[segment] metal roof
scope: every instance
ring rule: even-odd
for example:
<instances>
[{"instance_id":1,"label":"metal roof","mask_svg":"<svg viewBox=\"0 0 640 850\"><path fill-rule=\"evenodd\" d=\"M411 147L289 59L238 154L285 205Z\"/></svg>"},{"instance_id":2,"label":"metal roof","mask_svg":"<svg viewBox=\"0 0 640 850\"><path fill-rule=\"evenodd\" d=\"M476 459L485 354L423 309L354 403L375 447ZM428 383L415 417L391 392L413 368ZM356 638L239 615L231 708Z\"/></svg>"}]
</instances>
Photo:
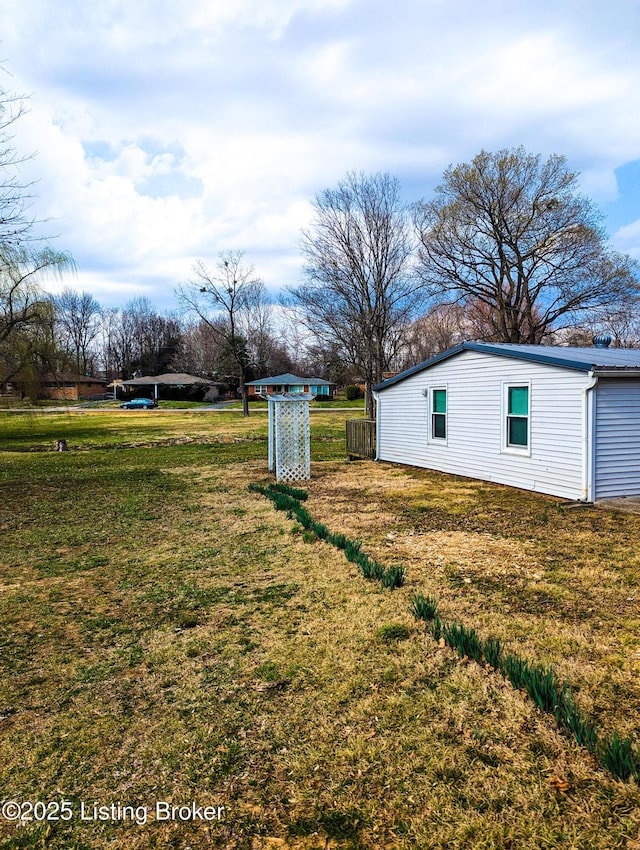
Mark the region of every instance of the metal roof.
<instances>
[{"instance_id":1,"label":"metal roof","mask_svg":"<svg viewBox=\"0 0 640 850\"><path fill-rule=\"evenodd\" d=\"M280 375L267 377L252 381L246 382L247 386L277 386L306 384L321 385L331 385L334 383L324 379L312 377L308 378L299 377L289 373L285 373Z\"/></svg>"},{"instance_id":2,"label":"metal roof","mask_svg":"<svg viewBox=\"0 0 640 850\"><path fill-rule=\"evenodd\" d=\"M162 385L178 385L182 386L196 384L219 385L219 382L213 381L184 373L165 373L165 374L154 376L142 376L138 378L122 381L122 384L128 386L153 385L157 384Z\"/></svg>"},{"instance_id":3,"label":"metal roof","mask_svg":"<svg viewBox=\"0 0 640 850\"><path fill-rule=\"evenodd\" d=\"M42 379L46 382L69 382L90 384L101 383L107 384L108 379L87 375L81 375L70 372L55 372L45 374Z\"/></svg>"},{"instance_id":4,"label":"metal roof","mask_svg":"<svg viewBox=\"0 0 640 850\"><path fill-rule=\"evenodd\" d=\"M474 342L465 342L403 372L398 375L375 386L374 391L379 392L446 359L457 355L464 351L472 351L515 359L541 363L578 371L599 373L618 374L622 377L640 376L640 350L590 347L529 345L522 344Z\"/></svg>"}]
</instances>

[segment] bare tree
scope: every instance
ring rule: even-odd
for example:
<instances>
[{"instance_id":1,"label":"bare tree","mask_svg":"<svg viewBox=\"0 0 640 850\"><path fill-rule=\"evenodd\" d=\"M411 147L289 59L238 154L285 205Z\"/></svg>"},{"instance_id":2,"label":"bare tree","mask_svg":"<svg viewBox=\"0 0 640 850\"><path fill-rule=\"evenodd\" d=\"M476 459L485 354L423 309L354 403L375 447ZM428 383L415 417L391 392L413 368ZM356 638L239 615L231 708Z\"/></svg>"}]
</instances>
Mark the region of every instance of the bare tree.
<instances>
[{"instance_id":1,"label":"bare tree","mask_svg":"<svg viewBox=\"0 0 640 850\"><path fill-rule=\"evenodd\" d=\"M423 291L413 272L411 260L413 249L409 212L401 197L399 181L387 174L368 175L352 172L340 181L336 190L326 189L314 199L315 216L310 229L302 233L302 249L306 262L304 269L306 284L289 290L288 305L296 310L300 319L324 347L329 349L338 345L346 362L360 371L367 388L367 409L370 417L374 417L373 385L381 380L401 340L402 331L423 299Z\"/></svg>"},{"instance_id":2,"label":"bare tree","mask_svg":"<svg viewBox=\"0 0 640 850\"><path fill-rule=\"evenodd\" d=\"M120 368L120 360L117 342L119 329L120 311L116 308L103 308L100 317L100 326L97 344L99 360L107 378L113 379L121 377Z\"/></svg>"},{"instance_id":3,"label":"bare tree","mask_svg":"<svg viewBox=\"0 0 640 850\"><path fill-rule=\"evenodd\" d=\"M164 373L168 370L181 344L182 334L181 323L176 316L158 313L148 298L143 297L132 300L127 306L128 323L133 333L133 349L134 359L131 367L152 375Z\"/></svg>"},{"instance_id":4,"label":"bare tree","mask_svg":"<svg viewBox=\"0 0 640 850\"><path fill-rule=\"evenodd\" d=\"M246 383L249 377L252 360L250 348L268 330L268 299L263 281L255 275L254 267L243 263L243 252L230 251L220 254L214 270L210 271L201 260L195 264L191 281L179 287L176 293L185 310L196 314L206 324L225 351L229 360L234 364L245 416L250 415Z\"/></svg>"},{"instance_id":5,"label":"bare tree","mask_svg":"<svg viewBox=\"0 0 640 850\"><path fill-rule=\"evenodd\" d=\"M405 332L403 345L397 356L393 368L399 371L417 365L462 342L471 336L478 337L470 332L472 326L465 308L456 303L443 302L432 305L425 314L409 324Z\"/></svg>"},{"instance_id":6,"label":"bare tree","mask_svg":"<svg viewBox=\"0 0 640 850\"><path fill-rule=\"evenodd\" d=\"M123 377L130 378L136 370L148 375L156 375L167 371L180 347L182 339L182 326L175 316L159 314L150 300L145 297L138 297L127 303L120 313L118 320L111 329L112 358L118 364L118 368Z\"/></svg>"},{"instance_id":7,"label":"bare tree","mask_svg":"<svg viewBox=\"0 0 640 850\"><path fill-rule=\"evenodd\" d=\"M560 331L554 336L555 340L564 344L575 345L591 345L595 336L607 335L611 337L613 347L626 348L640 348L640 297L633 297L618 305L607 305L605 309L593 311L580 325Z\"/></svg>"},{"instance_id":8,"label":"bare tree","mask_svg":"<svg viewBox=\"0 0 640 850\"><path fill-rule=\"evenodd\" d=\"M58 329L58 334L64 347L73 356L77 373L82 375L90 372L93 355L91 348L97 338L100 331L100 324L101 308L99 303L90 293L77 291L67 287L58 295L53 297L53 301L56 312L56 322Z\"/></svg>"},{"instance_id":9,"label":"bare tree","mask_svg":"<svg viewBox=\"0 0 640 850\"><path fill-rule=\"evenodd\" d=\"M197 317L195 320L183 321L182 344L171 365L177 371L219 380L222 374L216 369L222 355L222 349L220 343L220 333L215 334L205 322ZM221 325L224 320L220 319Z\"/></svg>"},{"instance_id":10,"label":"bare tree","mask_svg":"<svg viewBox=\"0 0 640 850\"><path fill-rule=\"evenodd\" d=\"M612 338L614 347L635 348L640 347L640 296L625 300L622 304L608 306L606 311L596 312L586 326L591 335L591 341L595 335L609 334Z\"/></svg>"},{"instance_id":11,"label":"bare tree","mask_svg":"<svg viewBox=\"0 0 640 850\"><path fill-rule=\"evenodd\" d=\"M10 128L24 113L24 99L10 94L0 85L0 381L5 382L24 368L33 351L34 328L39 324L46 325L51 320L51 302L42 292L41 283L50 276L59 276L76 269L70 254L52 249L41 236L35 232L34 220L29 211L31 199L31 184L24 183L20 175L20 166L31 157L19 155L14 148Z\"/></svg>"},{"instance_id":12,"label":"bare tree","mask_svg":"<svg viewBox=\"0 0 640 850\"><path fill-rule=\"evenodd\" d=\"M183 323L182 344L171 365L176 370L224 382L229 373L229 360L228 349L223 342L224 330L224 319L221 315L211 320L218 326L215 333L207 323L199 319ZM257 377L296 371L289 350L285 344L263 328L257 335L258 345L250 338L248 347L251 363L251 368ZM232 372L238 370L231 365Z\"/></svg>"},{"instance_id":13,"label":"bare tree","mask_svg":"<svg viewBox=\"0 0 640 850\"><path fill-rule=\"evenodd\" d=\"M494 340L519 343L538 343L552 330L577 323L586 312L620 302L640 291L634 261L610 248L602 224L602 216L591 201L578 193L577 175L569 170L564 156L552 155L546 161L519 148L491 153L483 151L469 163L447 168L432 200L415 205L415 220L420 237L421 276L432 295L484 306Z\"/></svg>"},{"instance_id":14,"label":"bare tree","mask_svg":"<svg viewBox=\"0 0 640 850\"><path fill-rule=\"evenodd\" d=\"M29 213L32 185L23 181L20 176L20 168L32 155L20 155L14 147L11 126L25 114L25 97L13 95L0 86L0 245L5 248L9 247L16 248L33 239L33 218Z\"/></svg>"}]
</instances>

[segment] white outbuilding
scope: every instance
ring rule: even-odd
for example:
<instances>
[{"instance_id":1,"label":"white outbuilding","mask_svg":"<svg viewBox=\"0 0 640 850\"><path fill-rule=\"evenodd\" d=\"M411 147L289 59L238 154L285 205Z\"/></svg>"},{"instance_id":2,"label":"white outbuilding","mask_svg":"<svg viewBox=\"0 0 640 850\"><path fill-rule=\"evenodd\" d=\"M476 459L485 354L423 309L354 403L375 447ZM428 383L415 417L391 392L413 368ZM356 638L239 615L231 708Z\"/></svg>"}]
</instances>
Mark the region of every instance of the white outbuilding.
<instances>
[{"instance_id":1,"label":"white outbuilding","mask_svg":"<svg viewBox=\"0 0 640 850\"><path fill-rule=\"evenodd\" d=\"M597 341L594 347L549 346L467 342L449 350L374 387L377 402L376 459L402 463L587 502L611 497L640 496L640 350L609 348Z\"/></svg>"}]
</instances>

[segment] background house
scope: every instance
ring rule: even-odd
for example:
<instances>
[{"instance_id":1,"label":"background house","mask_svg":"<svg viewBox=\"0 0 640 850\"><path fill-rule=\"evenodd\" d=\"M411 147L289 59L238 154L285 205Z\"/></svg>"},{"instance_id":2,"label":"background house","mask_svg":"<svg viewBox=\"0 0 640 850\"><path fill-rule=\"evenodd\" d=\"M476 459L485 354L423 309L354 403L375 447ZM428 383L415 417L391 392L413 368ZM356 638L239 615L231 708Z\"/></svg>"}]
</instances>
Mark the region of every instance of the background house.
<instances>
[{"instance_id":1,"label":"background house","mask_svg":"<svg viewBox=\"0 0 640 850\"><path fill-rule=\"evenodd\" d=\"M223 385L218 382L184 373L166 373L155 376L143 376L119 382L119 386L123 388L126 397L132 397L148 395L157 400L162 396L165 399L183 400L214 401L218 399L220 394L220 389Z\"/></svg>"},{"instance_id":2,"label":"background house","mask_svg":"<svg viewBox=\"0 0 640 850\"><path fill-rule=\"evenodd\" d=\"M607 497L640 495L640 350L477 343L464 343L375 387L377 401L377 458L495 482L576 500L590 501Z\"/></svg>"},{"instance_id":3,"label":"background house","mask_svg":"<svg viewBox=\"0 0 640 850\"><path fill-rule=\"evenodd\" d=\"M309 393L327 399L332 399L335 391L335 384L320 378L303 378L288 373L262 378L255 381L247 382L248 395L250 399L259 397L267 393Z\"/></svg>"},{"instance_id":4,"label":"background house","mask_svg":"<svg viewBox=\"0 0 640 850\"><path fill-rule=\"evenodd\" d=\"M75 400L105 394L108 380L90 376L81 376L70 373L55 373L44 375L41 382L41 397L46 399Z\"/></svg>"}]
</instances>

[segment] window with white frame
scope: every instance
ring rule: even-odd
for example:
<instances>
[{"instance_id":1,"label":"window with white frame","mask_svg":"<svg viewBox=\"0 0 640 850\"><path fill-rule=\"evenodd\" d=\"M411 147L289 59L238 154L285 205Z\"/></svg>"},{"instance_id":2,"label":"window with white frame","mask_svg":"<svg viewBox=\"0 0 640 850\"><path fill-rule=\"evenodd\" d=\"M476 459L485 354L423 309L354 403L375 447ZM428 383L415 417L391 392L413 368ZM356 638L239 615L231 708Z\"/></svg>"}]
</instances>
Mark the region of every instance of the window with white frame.
<instances>
[{"instance_id":1,"label":"window with white frame","mask_svg":"<svg viewBox=\"0 0 640 850\"><path fill-rule=\"evenodd\" d=\"M506 412L505 427L505 446L510 449L529 450L530 386L526 385L505 385L505 408Z\"/></svg>"},{"instance_id":2,"label":"window with white frame","mask_svg":"<svg viewBox=\"0 0 640 850\"><path fill-rule=\"evenodd\" d=\"M447 438L447 391L446 387L434 387L430 389L430 409L431 413L430 432L430 440L446 442Z\"/></svg>"}]
</instances>

